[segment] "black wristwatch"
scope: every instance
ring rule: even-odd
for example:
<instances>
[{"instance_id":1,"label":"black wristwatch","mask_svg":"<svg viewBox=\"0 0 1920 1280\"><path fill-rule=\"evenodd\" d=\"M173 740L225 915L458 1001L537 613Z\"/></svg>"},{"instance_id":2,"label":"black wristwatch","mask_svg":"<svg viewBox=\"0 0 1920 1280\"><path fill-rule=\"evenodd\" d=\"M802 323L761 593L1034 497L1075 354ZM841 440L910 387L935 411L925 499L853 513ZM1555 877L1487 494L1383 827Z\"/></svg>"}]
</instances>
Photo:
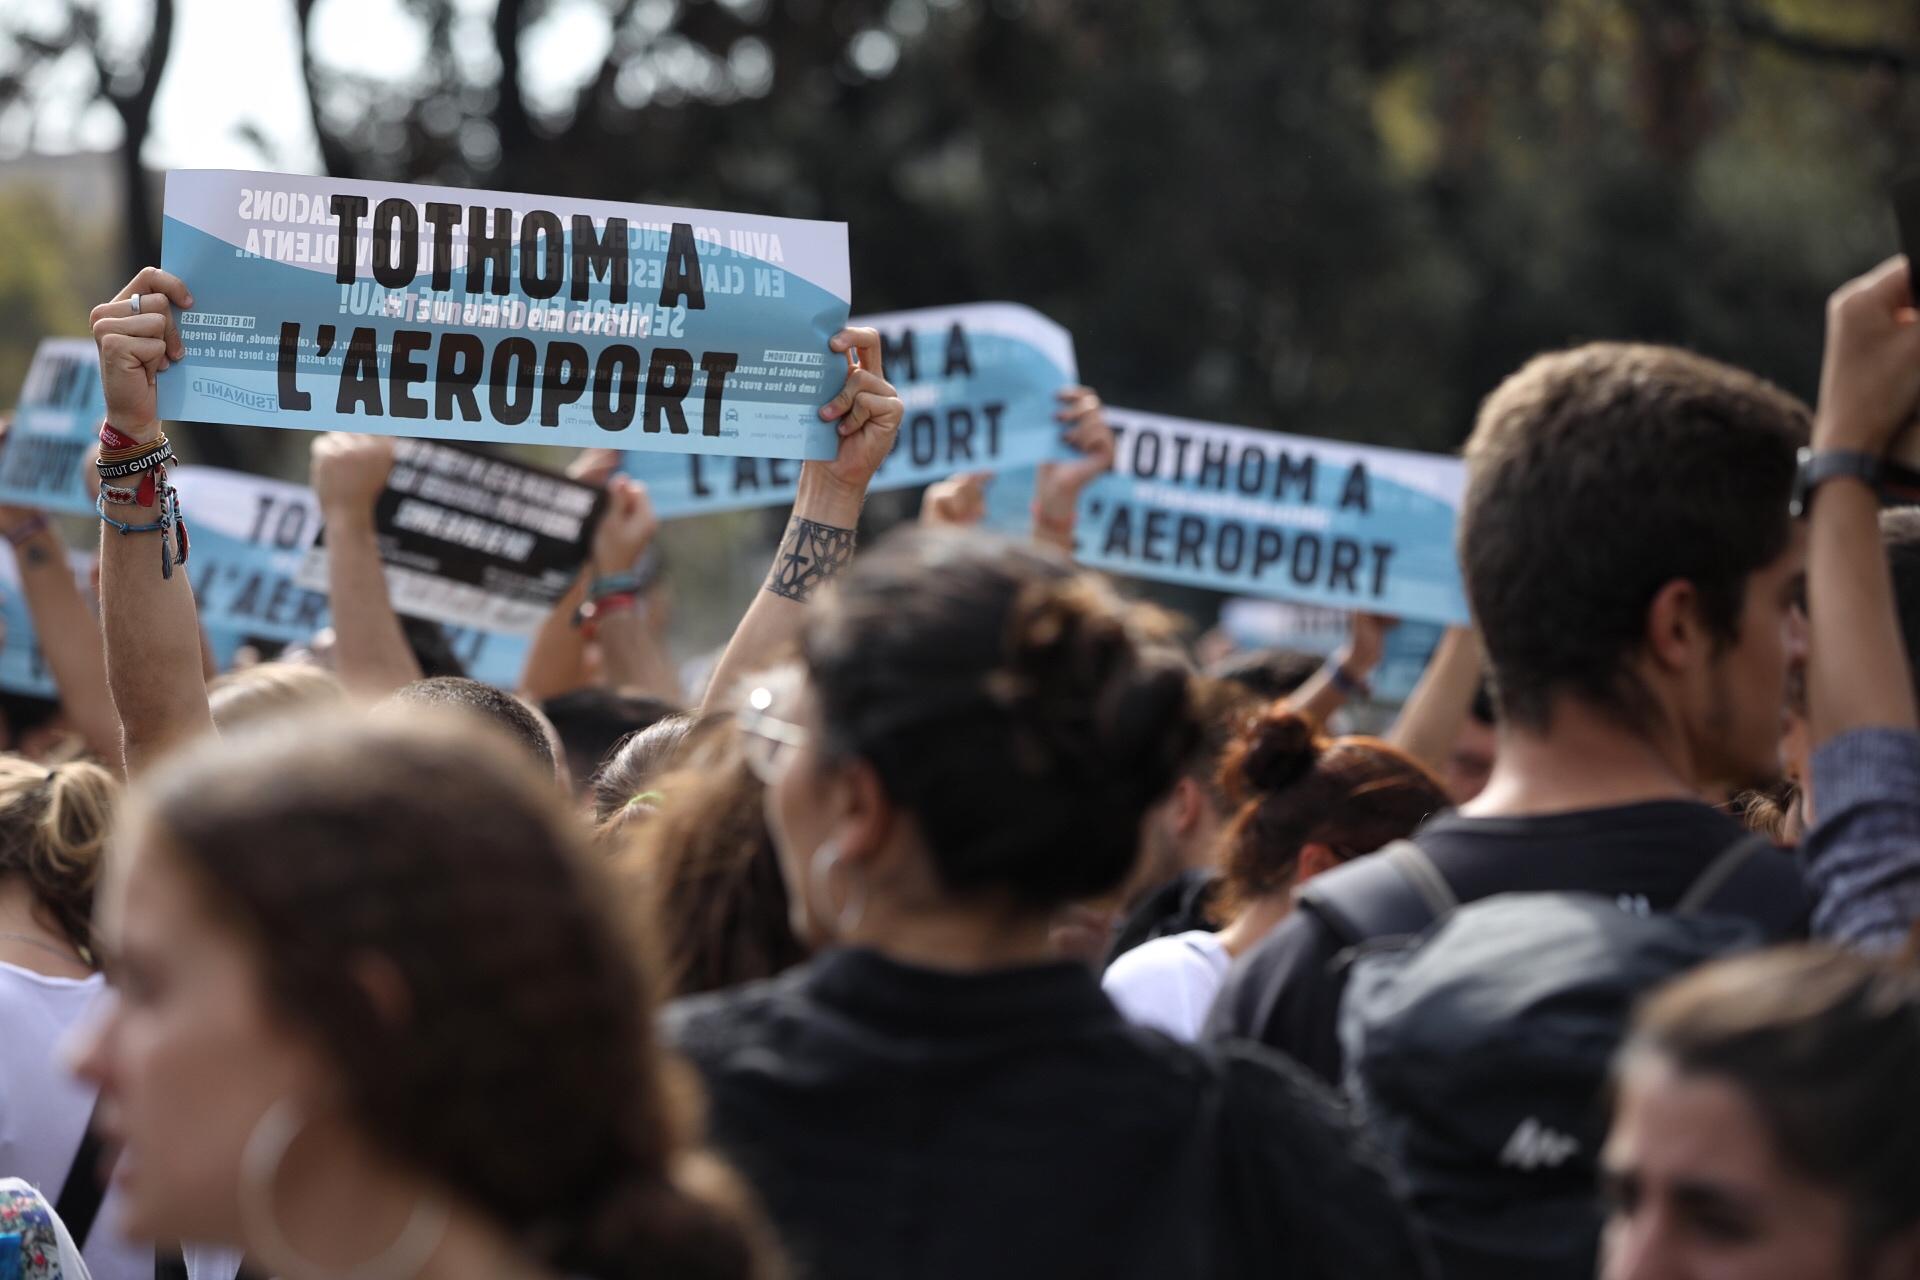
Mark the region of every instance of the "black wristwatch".
<instances>
[{"instance_id":1,"label":"black wristwatch","mask_svg":"<svg viewBox=\"0 0 1920 1280\"><path fill-rule=\"evenodd\" d=\"M1841 450L1814 450L1803 446L1798 452L1798 463L1791 496L1790 513L1795 519L1803 519L1807 516L1815 490L1823 483L1839 477L1858 477L1877 491L1882 478L1883 464L1880 458L1862 452Z\"/></svg>"}]
</instances>

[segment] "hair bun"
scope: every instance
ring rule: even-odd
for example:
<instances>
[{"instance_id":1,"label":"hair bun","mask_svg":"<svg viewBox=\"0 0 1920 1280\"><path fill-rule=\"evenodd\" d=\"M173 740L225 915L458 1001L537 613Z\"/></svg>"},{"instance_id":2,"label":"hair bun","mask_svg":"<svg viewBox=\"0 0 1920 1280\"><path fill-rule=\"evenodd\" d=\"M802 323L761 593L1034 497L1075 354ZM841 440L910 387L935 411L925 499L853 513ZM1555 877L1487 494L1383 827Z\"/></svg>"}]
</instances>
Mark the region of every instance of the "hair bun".
<instances>
[{"instance_id":1,"label":"hair bun","mask_svg":"<svg viewBox=\"0 0 1920 1280\"><path fill-rule=\"evenodd\" d=\"M1312 720L1296 711L1276 706L1247 727L1239 769L1247 787L1263 791L1277 791L1289 787L1310 773L1320 758L1324 745Z\"/></svg>"}]
</instances>

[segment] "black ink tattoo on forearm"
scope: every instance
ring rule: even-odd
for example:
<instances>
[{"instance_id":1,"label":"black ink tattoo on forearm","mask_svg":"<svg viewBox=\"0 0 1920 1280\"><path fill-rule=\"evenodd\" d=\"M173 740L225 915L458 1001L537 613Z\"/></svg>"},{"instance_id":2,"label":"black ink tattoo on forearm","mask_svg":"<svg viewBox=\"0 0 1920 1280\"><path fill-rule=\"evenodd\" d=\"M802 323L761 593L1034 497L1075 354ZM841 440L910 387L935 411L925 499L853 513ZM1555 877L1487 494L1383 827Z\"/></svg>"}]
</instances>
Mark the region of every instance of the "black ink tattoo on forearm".
<instances>
[{"instance_id":1,"label":"black ink tattoo on forearm","mask_svg":"<svg viewBox=\"0 0 1920 1280\"><path fill-rule=\"evenodd\" d=\"M796 517L790 521L766 584L766 590L785 598L804 603L823 585L837 575L851 560L855 544L855 531Z\"/></svg>"}]
</instances>

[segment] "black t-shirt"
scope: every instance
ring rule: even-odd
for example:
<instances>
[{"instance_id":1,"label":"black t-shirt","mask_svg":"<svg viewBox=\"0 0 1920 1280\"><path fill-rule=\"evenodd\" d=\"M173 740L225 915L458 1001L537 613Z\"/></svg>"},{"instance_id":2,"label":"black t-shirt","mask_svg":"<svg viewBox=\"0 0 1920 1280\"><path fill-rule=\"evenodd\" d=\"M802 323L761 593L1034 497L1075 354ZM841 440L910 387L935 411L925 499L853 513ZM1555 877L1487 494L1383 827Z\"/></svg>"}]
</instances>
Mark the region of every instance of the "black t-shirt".
<instances>
[{"instance_id":1,"label":"black t-shirt","mask_svg":"<svg viewBox=\"0 0 1920 1280\"><path fill-rule=\"evenodd\" d=\"M1674 800L1525 818L1467 818L1449 814L1435 818L1415 838L1462 903L1509 892L1586 892L1617 898L1639 910L1670 911L1713 860L1744 834L1737 822L1705 804ZM1330 1082L1338 1082L1342 1063L1337 1037L1337 1014L1345 980L1341 942L1311 911L1297 910L1234 966L1213 1008L1204 1036L1210 1040L1251 1039L1286 1052ZM1782 916L1781 902L1797 903L1783 914L1801 923L1781 940L1804 935L1810 900L1797 865L1787 853L1765 852L1713 902L1714 913L1750 919L1763 925Z\"/></svg>"},{"instance_id":2,"label":"black t-shirt","mask_svg":"<svg viewBox=\"0 0 1920 1280\"><path fill-rule=\"evenodd\" d=\"M1197 930L1212 931L1216 926L1209 914L1222 883L1216 873L1205 870L1187 870L1147 894L1127 915L1121 923L1102 967L1109 967L1122 955L1154 939Z\"/></svg>"},{"instance_id":3,"label":"black t-shirt","mask_svg":"<svg viewBox=\"0 0 1920 1280\"><path fill-rule=\"evenodd\" d=\"M713 1142L755 1188L800 1276L815 1280L1020 1280L1168 1280L1176 1276L1345 1280L1360 1276L1418 1280L1429 1268L1377 1159L1321 1085L1285 1059L1252 1046L1200 1050L1124 1021L1084 966L1061 964L964 975L904 965L870 951L836 950L767 982L675 1002L664 1013L665 1035L704 1078Z\"/></svg>"}]
</instances>

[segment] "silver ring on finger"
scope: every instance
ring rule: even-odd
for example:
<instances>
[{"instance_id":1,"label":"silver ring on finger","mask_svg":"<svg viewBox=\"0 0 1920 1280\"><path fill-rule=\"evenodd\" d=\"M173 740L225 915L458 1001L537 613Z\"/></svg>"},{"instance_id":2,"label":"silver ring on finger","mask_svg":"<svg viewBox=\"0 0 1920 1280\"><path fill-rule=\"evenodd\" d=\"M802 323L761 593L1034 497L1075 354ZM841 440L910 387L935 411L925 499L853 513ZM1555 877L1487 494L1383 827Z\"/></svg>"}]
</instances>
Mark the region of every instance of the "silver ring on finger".
<instances>
[{"instance_id":1,"label":"silver ring on finger","mask_svg":"<svg viewBox=\"0 0 1920 1280\"><path fill-rule=\"evenodd\" d=\"M130 315L141 315L141 301L142 295L139 293L134 293L129 300L131 310Z\"/></svg>"}]
</instances>

